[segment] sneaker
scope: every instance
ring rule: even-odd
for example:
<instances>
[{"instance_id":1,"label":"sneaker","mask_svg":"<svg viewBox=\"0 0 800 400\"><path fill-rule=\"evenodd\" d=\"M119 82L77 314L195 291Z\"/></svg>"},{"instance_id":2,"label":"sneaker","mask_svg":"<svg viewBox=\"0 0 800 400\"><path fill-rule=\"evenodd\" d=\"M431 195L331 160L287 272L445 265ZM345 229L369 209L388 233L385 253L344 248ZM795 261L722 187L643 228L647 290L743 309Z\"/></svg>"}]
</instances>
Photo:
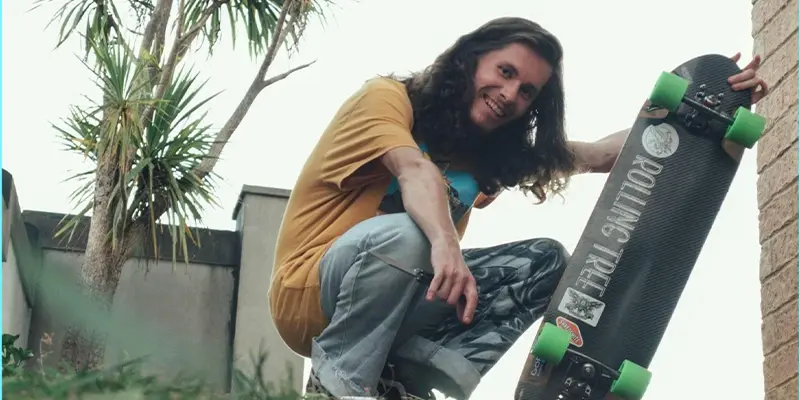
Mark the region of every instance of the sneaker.
<instances>
[{"instance_id":1,"label":"sneaker","mask_svg":"<svg viewBox=\"0 0 800 400\"><path fill-rule=\"evenodd\" d=\"M431 391L426 391L422 392L418 391L408 390L406 386L399 382L382 378L378 385L378 392L381 399L386 400L437 400Z\"/></svg>"},{"instance_id":2,"label":"sneaker","mask_svg":"<svg viewBox=\"0 0 800 400\"><path fill-rule=\"evenodd\" d=\"M334 397L328 390L324 388L316 376L313 371L312 371L307 382L305 390L306 390L306 394L314 395L318 395L320 397L326 397L332 400Z\"/></svg>"},{"instance_id":3,"label":"sneaker","mask_svg":"<svg viewBox=\"0 0 800 400\"><path fill-rule=\"evenodd\" d=\"M432 392L428 391L418 393L417 391L409 392L403 384L397 381L381 378L378 383L377 392L378 398L382 400L437 400ZM336 398L328 390L324 388L312 370L306 385L306 395L317 395L313 398L324 397L331 399ZM344 397L343 399L375 399L371 397Z\"/></svg>"},{"instance_id":4,"label":"sneaker","mask_svg":"<svg viewBox=\"0 0 800 400\"><path fill-rule=\"evenodd\" d=\"M378 385L378 393L384 400L437 400L430 388L424 387L409 381L405 380L400 376L397 376L397 372L393 364L387 364L382 372L382 376Z\"/></svg>"}]
</instances>

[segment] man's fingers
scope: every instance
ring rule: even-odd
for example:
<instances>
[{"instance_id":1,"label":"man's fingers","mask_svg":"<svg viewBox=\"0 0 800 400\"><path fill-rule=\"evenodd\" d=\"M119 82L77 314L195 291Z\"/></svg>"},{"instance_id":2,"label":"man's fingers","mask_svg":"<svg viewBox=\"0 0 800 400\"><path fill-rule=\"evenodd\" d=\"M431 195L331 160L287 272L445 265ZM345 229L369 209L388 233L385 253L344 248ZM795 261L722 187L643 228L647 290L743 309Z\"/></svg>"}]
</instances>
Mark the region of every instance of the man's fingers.
<instances>
[{"instance_id":1,"label":"man's fingers","mask_svg":"<svg viewBox=\"0 0 800 400\"><path fill-rule=\"evenodd\" d=\"M757 87L760 87L761 90L758 92L762 97L766 96L769 92L769 87L765 80L762 78L758 78L758 82Z\"/></svg>"},{"instance_id":2,"label":"man's fingers","mask_svg":"<svg viewBox=\"0 0 800 400\"><path fill-rule=\"evenodd\" d=\"M451 305L456 305L461 297L464 291L466 282L466 276L459 276L457 275L452 278L454 282L452 287L447 298L447 303Z\"/></svg>"},{"instance_id":3,"label":"man's fingers","mask_svg":"<svg viewBox=\"0 0 800 400\"><path fill-rule=\"evenodd\" d=\"M736 63L740 60L741 56L741 54L742 53L738 52L733 56L732 55L731 60L733 60L735 64Z\"/></svg>"},{"instance_id":4,"label":"man's fingers","mask_svg":"<svg viewBox=\"0 0 800 400\"><path fill-rule=\"evenodd\" d=\"M746 81L755 77L756 73L753 69L748 69L730 77L729 77L728 81L731 85L741 82Z\"/></svg>"},{"instance_id":5,"label":"man's fingers","mask_svg":"<svg viewBox=\"0 0 800 400\"><path fill-rule=\"evenodd\" d=\"M473 321L475 311L477 307L478 299L477 291L474 279L470 279L466 286L464 291L466 303L465 302L464 309L462 319L463 323L468 324Z\"/></svg>"},{"instance_id":6,"label":"man's fingers","mask_svg":"<svg viewBox=\"0 0 800 400\"><path fill-rule=\"evenodd\" d=\"M745 81L737 83L732 85L732 90L737 91L751 89L755 90L757 87L761 86L763 80L757 77L753 77Z\"/></svg>"},{"instance_id":7,"label":"man's fingers","mask_svg":"<svg viewBox=\"0 0 800 400\"><path fill-rule=\"evenodd\" d=\"M746 70L749 69L756 69L760 66L761 58L759 55L756 55L744 69Z\"/></svg>"},{"instance_id":8,"label":"man's fingers","mask_svg":"<svg viewBox=\"0 0 800 400\"><path fill-rule=\"evenodd\" d=\"M441 284L443 279L442 274L435 274L429 285L426 297L427 301L432 301L436 295Z\"/></svg>"},{"instance_id":9,"label":"man's fingers","mask_svg":"<svg viewBox=\"0 0 800 400\"><path fill-rule=\"evenodd\" d=\"M763 79L759 78L758 81L757 88L759 88L762 90L754 90L752 96L751 102L754 104L758 102L766 96L769 92L769 88L767 84Z\"/></svg>"},{"instance_id":10,"label":"man's fingers","mask_svg":"<svg viewBox=\"0 0 800 400\"><path fill-rule=\"evenodd\" d=\"M436 293L440 299L445 300L448 298L454 284L453 279L452 272L443 272L439 275L442 275L442 280L441 284Z\"/></svg>"}]
</instances>

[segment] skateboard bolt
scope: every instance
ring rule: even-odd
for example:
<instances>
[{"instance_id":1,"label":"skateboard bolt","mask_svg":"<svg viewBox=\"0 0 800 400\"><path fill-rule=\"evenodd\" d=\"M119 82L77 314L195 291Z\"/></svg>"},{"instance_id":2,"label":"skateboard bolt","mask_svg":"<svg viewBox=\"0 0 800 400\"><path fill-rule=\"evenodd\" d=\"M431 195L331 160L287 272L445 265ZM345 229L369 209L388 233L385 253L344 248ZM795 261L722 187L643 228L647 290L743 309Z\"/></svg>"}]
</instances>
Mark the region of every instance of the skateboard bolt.
<instances>
[{"instance_id":1,"label":"skateboard bolt","mask_svg":"<svg viewBox=\"0 0 800 400\"><path fill-rule=\"evenodd\" d=\"M581 370L581 374L583 378L588 379L592 379L595 375L596 371L595 367L591 364L587 363L582 366Z\"/></svg>"},{"instance_id":2,"label":"skateboard bolt","mask_svg":"<svg viewBox=\"0 0 800 400\"><path fill-rule=\"evenodd\" d=\"M579 381L574 383L571 387L568 388L567 393L572 397L584 398L584 396L587 392L587 388L589 393L591 393L591 390L585 382Z\"/></svg>"}]
</instances>

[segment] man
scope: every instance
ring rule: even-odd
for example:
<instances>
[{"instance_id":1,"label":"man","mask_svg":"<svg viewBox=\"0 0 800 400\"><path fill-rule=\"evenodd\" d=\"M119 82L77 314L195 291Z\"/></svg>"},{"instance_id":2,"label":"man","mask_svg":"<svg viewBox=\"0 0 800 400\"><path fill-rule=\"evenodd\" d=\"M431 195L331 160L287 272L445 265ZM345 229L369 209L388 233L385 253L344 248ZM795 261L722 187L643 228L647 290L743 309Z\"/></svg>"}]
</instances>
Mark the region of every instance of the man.
<instances>
[{"instance_id":1,"label":"man","mask_svg":"<svg viewBox=\"0 0 800 400\"><path fill-rule=\"evenodd\" d=\"M459 245L473 209L486 207L505 188L517 187L541 201L565 188L571 173L610 171L628 132L619 132L593 143L568 142L564 129L564 95L561 64L563 48L554 36L535 23L517 17L493 20L459 39L424 71L406 78L384 77L372 79L342 105L308 159L292 192L279 236L270 299L275 325L290 349L313 360L309 390L333 396L392 396L410 394L430 398L434 388L454 398L467 399L483 376L533 322L542 316L569 256L563 246L553 239L537 238L480 249L462 250ZM744 72L730 79L735 90L761 89L754 98L762 98L767 86L754 74L760 61L757 57ZM419 268L434 272L433 281L426 287L402 269Z\"/></svg>"}]
</instances>

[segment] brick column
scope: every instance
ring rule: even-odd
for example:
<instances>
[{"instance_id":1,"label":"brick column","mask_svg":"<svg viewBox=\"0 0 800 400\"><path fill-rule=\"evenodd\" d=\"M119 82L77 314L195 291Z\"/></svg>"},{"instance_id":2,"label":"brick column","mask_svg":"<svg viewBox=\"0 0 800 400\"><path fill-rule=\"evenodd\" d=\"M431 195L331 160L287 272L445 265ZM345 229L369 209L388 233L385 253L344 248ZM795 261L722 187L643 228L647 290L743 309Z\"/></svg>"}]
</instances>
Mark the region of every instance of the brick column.
<instances>
[{"instance_id":1,"label":"brick column","mask_svg":"<svg viewBox=\"0 0 800 400\"><path fill-rule=\"evenodd\" d=\"M758 183L757 183L761 253L760 266L762 322L763 368L766 400L798 400L798 127L798 0L753 0L752 31L754 39L754 53L762 56L761 74L771 87L772 93L757 106L757 111L769 119L766 134L759 143L757 153Z\"/></svg>"}]
</instances>

